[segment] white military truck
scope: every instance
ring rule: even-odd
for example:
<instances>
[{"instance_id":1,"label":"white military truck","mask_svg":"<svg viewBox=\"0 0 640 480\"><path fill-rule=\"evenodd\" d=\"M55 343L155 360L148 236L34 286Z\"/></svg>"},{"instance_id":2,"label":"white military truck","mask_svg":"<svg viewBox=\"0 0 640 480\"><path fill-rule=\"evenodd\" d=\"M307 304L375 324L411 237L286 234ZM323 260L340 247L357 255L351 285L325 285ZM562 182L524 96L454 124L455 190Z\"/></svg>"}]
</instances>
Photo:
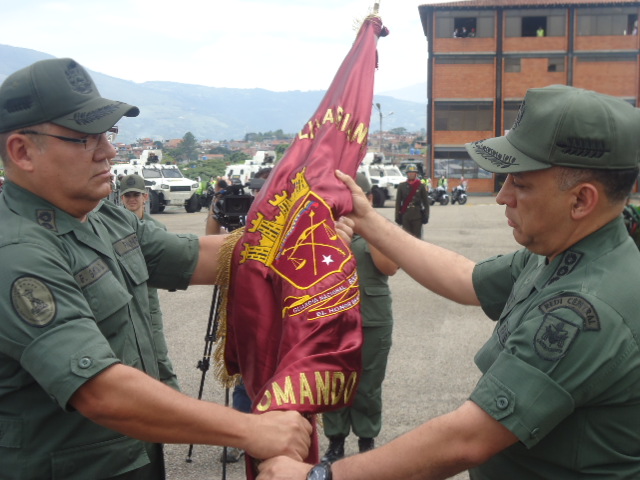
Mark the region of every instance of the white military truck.
<instances>
[{"instance_id":1,"label":"white military truck","mask_svg":"<svg viewBox=\"0 0 640 480\"><path fill-rule=\"evenodd\" d=\"M225 175L232 184L238 184L246 186L259 170L269 167L274 167L276 155L275 151L257 151L253 158L244 162L243 164L237 164L226 166Z\"/></svg>"},{"instance_id":2,"label":"white military truck","mask_svg":"<svg viewBox=\"0 0 640 480\"><path fill-rule=\"evenodd\" d=\"M183 176L177 165L160 164L158 155L154 153L146 153L146 149L140 159L132 160L128 163L113 164L111 171L116 179L121 175L137 174L144 178L149 194L150 212L154 214L163 212L167 206L183 206L188 214L201 210L199 199L195 194L199 187L198 183Z\"/></svg>"},{"instance_id":3,"label":"white military truck","mask_svg":"<svg viewBox=\"0 0 640 480\"><path fill-rule=\"evenodd\" d=\"M389 163L385 163L385 158L383 154L370 152L365 155L358 171L364 173L372 186L371 190L373 197L373 206L378 208L384 206L386 200L395 200L398 185L406 180L399 168Z\"/></svg>"}]
</instances>

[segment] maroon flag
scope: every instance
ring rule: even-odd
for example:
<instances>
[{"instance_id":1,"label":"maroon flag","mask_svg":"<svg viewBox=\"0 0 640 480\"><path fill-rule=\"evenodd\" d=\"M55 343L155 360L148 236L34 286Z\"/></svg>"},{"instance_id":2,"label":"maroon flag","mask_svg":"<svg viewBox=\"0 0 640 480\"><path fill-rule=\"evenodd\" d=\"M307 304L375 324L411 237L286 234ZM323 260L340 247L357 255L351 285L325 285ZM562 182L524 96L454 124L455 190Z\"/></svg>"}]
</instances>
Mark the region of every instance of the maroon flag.
<instances>
[{"instance_id":1,"label":"maroon flag","mask_svg":"<svg viewBox=\"0 0 640 480\"><path fill-rule=\"evenodd\" d=\"M234 249L227 307L227 335L225 343L225 364L229 374L242 374L255 413L277 410L293 410L309 414L340 408L351 403L358 384L361 370L361 347L362 341L358 281L355 260L349 248L336 233L335 221L352 209L351 194L333 174L337 168L354 177L366 151L372 104L377 38L388 33L377 16L369 16L364 22L351 49L317 110L272 172L253 204L247 218L247 227ZM313 462L318 460L317 444L307 460Z\"/></svg>"}]
</instances>

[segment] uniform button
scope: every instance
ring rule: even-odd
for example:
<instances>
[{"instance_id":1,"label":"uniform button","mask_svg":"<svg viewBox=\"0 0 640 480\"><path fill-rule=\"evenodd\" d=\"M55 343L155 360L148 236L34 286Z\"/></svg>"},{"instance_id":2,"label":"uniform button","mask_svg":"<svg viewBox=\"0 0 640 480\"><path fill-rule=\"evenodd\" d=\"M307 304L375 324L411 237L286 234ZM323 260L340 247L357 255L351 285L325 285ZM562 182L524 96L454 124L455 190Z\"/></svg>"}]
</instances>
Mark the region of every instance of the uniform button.
<instances>
[{"instance_id":1,"label":"uniform button","mask_svg":"<svg viewBox=\"0 0 640 480\"><path fill-rule=\"evenodd\" d=\"M499 396L496 401L496 404L499 409L503 410L507 408L509 404L509 400L504 396Z\"/></svg>"},{"instance_id":2,"label":"uniform button","mask_svg":"<svg viewBox=\"0 0 640 480\"><path fill-rule=\"evenodd\" d=\"M92 362L91 358L87 357L83 357L79 360L79 364L80 368L85 369L89 368L92 364Z\"/></svg>"},{"instance_id":3,"label":"uniform button","mask_svg":"<svg viewBox=\"0 0 640 480\"><path fill-rule=\"evenodd\" d=\"M539 428L535 428L531 431L530 436L532 438L536 438L538 435L540 431L540 429Z\"/></svg>"}]
</instances>

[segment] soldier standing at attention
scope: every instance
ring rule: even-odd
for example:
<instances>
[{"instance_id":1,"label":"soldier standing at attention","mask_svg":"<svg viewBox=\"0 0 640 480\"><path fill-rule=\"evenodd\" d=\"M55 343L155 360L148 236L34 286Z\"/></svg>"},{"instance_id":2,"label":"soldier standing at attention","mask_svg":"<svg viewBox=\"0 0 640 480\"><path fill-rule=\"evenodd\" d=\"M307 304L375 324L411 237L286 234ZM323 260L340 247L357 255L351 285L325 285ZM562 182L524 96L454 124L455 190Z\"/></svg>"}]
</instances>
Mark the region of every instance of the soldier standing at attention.
<instances>
[{"instance_id":1,"label":"soldier standing at attention","mask_svg":"<svg viewBox=\"0 0 640 480\"><path fill-rule=\"evenodd\" d=\"M430 205L427 191L424 185L417 177L418 171L416 165L411 165L406 168L407 181L399 184L397 190L395 209L395 221L406 231L417 238L422 238L422 225L428 222Z\"/></svg>"}]
</instances>

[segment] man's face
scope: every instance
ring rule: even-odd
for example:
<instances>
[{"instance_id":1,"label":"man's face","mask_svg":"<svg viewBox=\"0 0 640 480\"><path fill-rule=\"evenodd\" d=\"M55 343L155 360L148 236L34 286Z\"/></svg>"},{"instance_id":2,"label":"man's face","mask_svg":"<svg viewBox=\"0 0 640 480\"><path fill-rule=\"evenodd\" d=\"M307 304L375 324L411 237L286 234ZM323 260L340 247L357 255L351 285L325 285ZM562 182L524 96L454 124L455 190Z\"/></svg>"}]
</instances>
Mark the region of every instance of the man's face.
<instances>
[{"instance_id":1,"label":"man's face","mask_svg":"<svg viewBox=\"0 0 640 480\"><path fill-rule=\"evenodd\" d=\"M102 134L94 150L86 150L84 144L77 144L46 136L39 136L42 148L34 150L32 161L33 170L32 175L34 184L31 188L41 189L35 193L47 199L62 209L75 216L81 217L93 209L98 202L110 194L111 186L110 158L115 157L116 152L113 146L107 141L106 136ZM47 124L29 128L35 131L72 138L85 138L85 134L52 124Z\"/></svg>"},{"instance_id":2,"label":"man's face","mask_svg":"<svg viewBox=\"0 0 640 480\"><path fill-rule=\"evenodd\" d=\"M144 211L144 206L148 198L148 194L139 192L128 192L121 196L121 199L125 207L129 210L135 213L141 218Z\"/></svg>"},{"instance_id":3,"label":"man's face","mask_svg":"<svg viewBox=\"0 0 640 480\"><path fill-rule=\"evenodd\" d=\"M509 174L504 184L496 198L497 203L506 207L505 214L508 220L508 225L513 228L513 234L516 241L536 254L545 255L551 259L569 246L564 244L571 231L572 227L570 214L572 206L572 189L561 191L558 186L558 176L556 167L542 170L513 174Z\"/></svg>"},{"instance_id":4,"label":"man's face","mask_svg":"<svg viewBox=\"0 0 640 480\"><path fill-rule=\"evenodd\" d=\"M415 180L417 177L417 172L408 172L407 175L408 180L411 181Z\"/></svg>"}]
</instances>

